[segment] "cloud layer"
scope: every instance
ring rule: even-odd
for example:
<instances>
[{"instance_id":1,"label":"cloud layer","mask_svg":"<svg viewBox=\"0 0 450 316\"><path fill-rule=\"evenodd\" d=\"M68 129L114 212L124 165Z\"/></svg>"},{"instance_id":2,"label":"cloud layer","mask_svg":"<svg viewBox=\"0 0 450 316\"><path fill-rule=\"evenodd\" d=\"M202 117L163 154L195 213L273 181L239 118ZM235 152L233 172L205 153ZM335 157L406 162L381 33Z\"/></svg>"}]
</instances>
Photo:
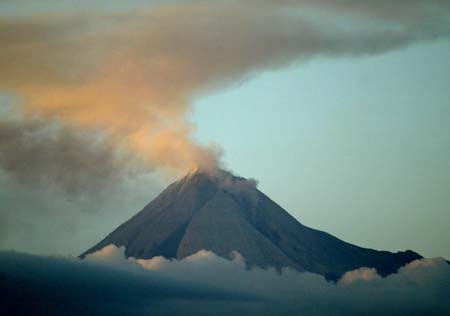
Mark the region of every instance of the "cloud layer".
<instances>
[{"instance_id":1,"label":"cloud layer","mask_svg":"<svg viewBox=\"0 0 450 316\"><path fill-rule=\"evenodd\" d=\"M3 305L17 314L23 309L32 308L35 313L45 309L49 315L56 315L64 308L65 313L101 314L154 315L228 315L232 314L259 315L350 315L444 315L450 311L447 296L450 286L450 265L443 259L424 259L415 261L400 269L398 273L384 278L376 277L367 278L359 271L351 271L352 277L336 284L327 282L323 277L310 273L301 273L288 269L280 273L272 269L247 269L243 258L235 252L233 261L229 261L203 250L180 261L170 261L160 257L144 260L127 259L123 257L124 249L110 245L98 252L88 256L85 260L49 257L41 257L9 252L0 252L0 272L2 276L0 291L7 304Z\"/></svg>"},{"instance_id":2,"label":"cloud layer","mask_svg":"<svg viewBox=\"0 0 450 316\"><path fill-rule=\"evenodd\" d=\"M57 257L41 257L11 252L0 252L0 267L1 277L0 290L2 306L2 313L9 315L22 315L26 314L41 315L133 315L158 314L164 314L162 307L169 308L172 302L181 306L186 302L190 304L197 302L210 301L220 305L230 301L241 302L249 302L261 300L257 297L248 294L229 291L191 282L185 282L143 270L133 266L125 267L118 267L108 264L101 264L82 262L78 259Z\"/></svg>"}]
</instances>

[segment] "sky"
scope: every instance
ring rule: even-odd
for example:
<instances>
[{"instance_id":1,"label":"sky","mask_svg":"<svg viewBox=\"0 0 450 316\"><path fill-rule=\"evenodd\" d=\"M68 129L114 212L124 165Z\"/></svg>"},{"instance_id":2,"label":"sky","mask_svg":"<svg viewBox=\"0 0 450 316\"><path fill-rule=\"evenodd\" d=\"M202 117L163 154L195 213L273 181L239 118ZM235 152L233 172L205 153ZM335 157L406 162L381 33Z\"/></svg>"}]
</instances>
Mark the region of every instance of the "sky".
<instances>
[{"instance_id":1,"label":"sky","mask_svg":"<svg viewBox=\"0 0 450 316\"><path fill-rule=\"evenodd\" d=\"M352 0L340 1L208 1L112 1L106 6L100 1L41 1L0 1L0 217L0 249L14 249L39 254L80 254L138 211L169 183L195 167L206 168L225 167L242 176L256 178L260 189L304 224L330 233L346 241L365 247L395 251L411 249L427 257L450 257L448 225L450 221L450 119L449 6L441 1L381 1L377 3Z\"/></svg>"}]
</instances>

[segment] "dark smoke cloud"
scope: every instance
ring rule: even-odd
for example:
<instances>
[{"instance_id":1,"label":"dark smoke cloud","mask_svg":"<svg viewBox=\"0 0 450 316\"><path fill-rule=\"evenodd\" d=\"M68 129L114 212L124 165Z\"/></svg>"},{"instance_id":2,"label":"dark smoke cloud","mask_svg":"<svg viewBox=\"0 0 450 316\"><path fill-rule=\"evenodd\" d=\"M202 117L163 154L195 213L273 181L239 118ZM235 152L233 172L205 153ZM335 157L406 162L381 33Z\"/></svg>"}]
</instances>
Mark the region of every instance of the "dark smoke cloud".
<instances>
[{"instance_id":1,"label":"dark smoke cloud","mask_svg":"<svg viewBox=\"0 0 450 316\"><path fill-rule=\"evenodd\" d=\"M233 261L229 261L203 250L180 261L170 261L161 257L145 260L127 259L123 257L124 250L111 245L89 256L84 260L34 256L8 252L0 252L0 291L3 310L10 308L10 315L19 315L23 312L39 313L45 311L45 315L59 315L63 310L65 315L119 315L123 314L132 315L263 315L346 315L447 315L450 310L447 297L450 289L450 265L441 258L417 260L400 269L397 273L384 278L374 275L368 278L362 269L351 272L345 283L329 283L321 276L310 273L301 273L288 269L278 272L274 269L247 269L243 258L235 252Z\"/></svg>"},{"instance_id":2,"label":"dark smoke cloud","mask_svg":"<svg viewBox=\"0 0 450 316\"><path fill-rule=\"evenodd\" d=\"M102 236L98 232L106 233L113 227L130 216L157 194L161 187L160 179L152 172L149 165L141 163L125 146L111 143L111 139L101 131L77 129L53 120L43 120L38 118L26 119L7 110L4 119L0 119L0 248L15 248L42 253L60 253L63 248L74 254L84 249L82 244L92 242Z\"/></svg>"},{"instance_id":3,"label":"dark smoke cloud","mask_svg":"<svg viewBox=\"0 0 450 316\"><path fill-rule=\"evenodd\" d=\"M129 176L140 172L147 171L143 167L139 168L136 160L133 164L133 157L124 150L120 151L120 147L109 143L107 138L100 134L96 135L96 130L80 130L63 126L57 122L51 122L38 119L20 120L0 120L0 165L6 173L10 175L22 184L35 184L48 185L50 181L60 186L66 192L72 194L81 194L87 192L96 192L100 191L111 182L118 182Z\"/></svg>"}]
</instances>

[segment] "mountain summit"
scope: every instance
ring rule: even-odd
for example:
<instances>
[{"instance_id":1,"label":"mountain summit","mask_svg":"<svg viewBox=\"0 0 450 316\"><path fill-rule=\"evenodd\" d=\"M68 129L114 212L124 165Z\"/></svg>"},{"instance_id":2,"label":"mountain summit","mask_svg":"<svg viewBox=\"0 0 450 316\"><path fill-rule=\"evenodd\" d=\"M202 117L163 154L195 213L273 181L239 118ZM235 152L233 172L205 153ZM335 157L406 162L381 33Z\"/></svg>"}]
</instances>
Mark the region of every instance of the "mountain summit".
<instances>
[{"instance_id":1,"label":"mountain summit","mask_svg":"<svg viewBox=\"0 0 450 316\"><path fill-rule=\"evenodd\" d=\"M270 267L291 267L300 271L308 271L324 275L330 279L336 279L347 271L363 267L374 267L382 276L396 272L398 268L409 262L423 257L410 250L394 253L363 248L345 242L327 233L304 226L282 208L257 189L255 181L235 176L223 170L212 172L193 171L180 180L170 185L157 197L132 218L120 226L104 239L81 255L83 257L110 244L126 247L125 256L145 259L157 256L180 259L193 254L203 249L211 251L222 257L229 258L232 251L236 251L244 256L249 266Z\"/></svg>"}]
</instances>

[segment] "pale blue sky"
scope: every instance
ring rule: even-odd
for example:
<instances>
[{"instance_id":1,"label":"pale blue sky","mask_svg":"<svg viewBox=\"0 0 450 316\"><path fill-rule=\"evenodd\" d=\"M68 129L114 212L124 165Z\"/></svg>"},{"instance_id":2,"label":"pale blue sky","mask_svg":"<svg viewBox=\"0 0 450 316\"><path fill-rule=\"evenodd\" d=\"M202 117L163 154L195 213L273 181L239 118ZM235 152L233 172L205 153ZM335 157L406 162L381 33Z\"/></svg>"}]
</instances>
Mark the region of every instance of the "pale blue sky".
<instances>
[{"instance_id":1,"label":"pale blue sky","mask_svg":"<svg viewBox=\"0 0 450 316\"><path fill-rule=\"evenodd\" d=\"M361 58L317 59L276 72L266 72L252 79L221 92L197 100L191 119L198 125L196 136L202 142L214 141L224 148L224 163L240 175L258 178L260 189L285 208L304 224L333 234L347 241L368 247L392 250L413 249L426 256L450 256L450 89L450 41L438 41L417 45L383 55Z\"/></svg>"}]
</instances>

